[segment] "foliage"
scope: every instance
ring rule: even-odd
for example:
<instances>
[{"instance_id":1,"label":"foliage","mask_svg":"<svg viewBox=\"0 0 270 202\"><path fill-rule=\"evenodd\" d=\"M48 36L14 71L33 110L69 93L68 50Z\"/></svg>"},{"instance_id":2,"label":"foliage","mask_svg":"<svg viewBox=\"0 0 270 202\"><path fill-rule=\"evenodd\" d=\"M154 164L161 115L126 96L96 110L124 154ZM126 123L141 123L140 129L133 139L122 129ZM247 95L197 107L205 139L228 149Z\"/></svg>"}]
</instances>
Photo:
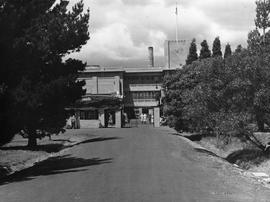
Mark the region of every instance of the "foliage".
<instances>
[{"instance_id":1,"label":"foliage","mask_svg":"<svg viewBox=\"0 0 270 202\"><path fill-rule=\"evenodd\" d=\"M210 52L208 44L206 40L203 40L201 44L200 56L198 57L201 59L203 59L211 57L211 50Z\"/></svg>"},{"instance_id":2,"label":"foliage","mask_svg":"<svg viewBox=\"0 0 270 202\"><path fill-rule=\"evenodd\" d=\"M254 123L258 119L257 112L269 112L270 102L270 93L266 88L262 89L258 86L258 80L254 76L259 70L255 65L257 62L256 57L249 54L248 50L242 50L242 52L226 59L226 64L221 57L215 58L210 58L196 62L184 67L179 73L174 75L172 80L167 78L164 84L167 91L165 95L165 114L169 117L168 124L179 131L190 131L203 133L207 133L211 132L217 136L236 135L242 136L251 141L258 146L263 148L253 135L253 128L250 128L250 124Z\"/></svg>"},{"instance_id":3,"label":"foliage","mask_svg":"<svg viewBox=\"0 0 270 202\"><path fill-rule=\"evenodd\" d=\"M8 137L12 137L15 133L23 129L29 133L29 145L33 147L36 143L36 131L40 130L44 130L52 133L57 132L64 126L66 117L65 116L64 108L72 103L83 95L84 91L82 88L84 82L77 82L77 72L85 68L85 64L78 60L72 59L62 60L71 52L79 51L82 46L89 38L88 27L89 11L84 12L83 7L83 2L81 1L74 5L70 11L67 8L69 1L62 0L58 3L54 0L34 0L28 1L24 0L16 1L4 0L0 2L0 55L3 66L0 71L0 84L5 87L5 93L1 95L1 114L1 118L4 122L1 121L1 133ZM0 138L2 144L6 142L5 138Z\"/></svg>"},{"instance_id":4,"label":"foliage","mask_svg":"<svg viewBox=\"0 0 270 202\"><path fill-rule=\"evenodd\" d=\"M257 0L256 3L256 15L255 24L257 28L262 29L263 29L263 35L265 34L265 30L270 27L269 17L270 11L270 1L268 0Z\"/></svg>"},{"instance_id":5,"label":"foliage","mask_svg":"<svg viewBox=\"0 0 270 202\"><path fill-rule=\"evenodd\" d=\"M222 57L221 44L219 37L216 37L213 43L212 52L212 57Z\"/></svg>"},{"instance_id":6,"label":"foliage","mask_svg":"<svg viewBox=\"0 0 270 202\"><path fill-rule=\"evenodd\" d=\"M241 53L243 49L241 44L237 45L237 47L234 52L236 54L240 53L240 51Z\"/></svg>"},{"instance_id":7,"label":"foliage","mask_svg":"<svg viewBox=\"0 0 270 202\"><path fill-rule=\"evenodd\" d=\"M224 60L220 57L213 57L198 61L186 66L171 78L165 78L164 87L167 90L165 94L165 114L169 117L168 124L178 130L185 130L203 133L205 132L214 134L218 137L236 135L248 140L264 151L264 146L254 135L255 130L263 131L265 124L270 125L270 31L266 32L266 28L270 25L268 17L270 11L269 0L264 6L261 1L257 1L257 17L255 21L257 28L248 34L248 45L247 49L243 48L239 44L232 56L227 57L231 52L229 46L225 52ZM203 41L200 58L209 57L210 54L205 54L208 47L206 41ZM263 34L261 35L258 29L263 29ZM256 122L257 128L252 127Z\"/></svg>"},{"instance_id":8,"label":"foliage","mask_svg":"<svg viewBox=\"0 0 270 202\"><path fill-rule=\"evenodd\" d=\"M193 39L190 45L189 52L188 56L187 57L186 64L188 65L192 63L192 62L197 60L198 58L197 50L196 41L197 40Z\"/></svg>"},{"instance_id":9,"label":"foliage","mask_svg":"<svg viewBox=\"0 0 270 202\"><path fill-rule=\"evenodd\" d=\"M259 33L258 29L257 29L250 31L248 34L248 39L247 41L248 45L247 49L254 55L258 54L258 52L261 52L262 44L262 38L260 32Z\"/></svg>"},{"instance_id":10,"label":"foliage","mask_svg":"<svg viewBox=\"0 0 270 202\"><path fill-rule=\"evenodd\" d=\"M224 58L227 58L231 56L232 54L231 47L229 43L227 43L225 47Z\"/></svg>"}]
</instances>

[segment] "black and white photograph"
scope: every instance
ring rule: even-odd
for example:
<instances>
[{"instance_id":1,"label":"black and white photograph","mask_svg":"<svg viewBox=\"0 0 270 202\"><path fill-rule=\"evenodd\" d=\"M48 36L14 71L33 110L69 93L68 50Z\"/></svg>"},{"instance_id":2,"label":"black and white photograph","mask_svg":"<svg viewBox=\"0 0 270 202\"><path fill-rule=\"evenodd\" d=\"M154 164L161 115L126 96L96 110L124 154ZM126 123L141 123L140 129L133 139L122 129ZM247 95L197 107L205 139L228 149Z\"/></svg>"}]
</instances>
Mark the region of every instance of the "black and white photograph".
<instances>
[{"instance_id":1,"label":"black and white photograph","mask_svg":"<svg viewBox=\"0 0 270 202\"><path fill-rule=\"evenodd\" d=\"M0 0L0 202L270 202L270 0Z\"/></svg>"}]
</instances>

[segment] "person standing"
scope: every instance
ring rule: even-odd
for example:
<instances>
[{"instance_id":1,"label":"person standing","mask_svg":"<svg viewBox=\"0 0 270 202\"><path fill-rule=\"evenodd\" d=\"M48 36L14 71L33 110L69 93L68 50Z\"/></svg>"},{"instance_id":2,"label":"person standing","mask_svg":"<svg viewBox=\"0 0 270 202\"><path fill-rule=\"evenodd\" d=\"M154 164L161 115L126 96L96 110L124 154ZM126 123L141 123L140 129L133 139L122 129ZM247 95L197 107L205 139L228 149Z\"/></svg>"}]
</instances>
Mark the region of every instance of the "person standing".
<instances>
[{"instance_id":1,"label":"person standing","mask_svg":"<svg viewBox=\"0 0 270 202\"><path fill-rule=\"evenodd\" d=\"M71 128L74 129L75 129L75 125L76 119L74 113L71 117Z\"/></svg>"},{"instance_id":2,"label":"person standing","mask_svg":"<svg viewBox=\"0 0 270 202\"><path fill-rule=\"evenodd\" d=\"M143 113L142 114L141 112L140 117L141 124L143 124L143 116L144 118Z\"/></svg>"},{"instance_id":3,"label":"person standing","mask_svg":"<svg viewBox=\"0 0 270 202\"><path fill-rule=\"evenodd\" d=\"M147 118L147 116L144 112L143 117L143 123L146 124Z\"/></svg>"}]
</instances>

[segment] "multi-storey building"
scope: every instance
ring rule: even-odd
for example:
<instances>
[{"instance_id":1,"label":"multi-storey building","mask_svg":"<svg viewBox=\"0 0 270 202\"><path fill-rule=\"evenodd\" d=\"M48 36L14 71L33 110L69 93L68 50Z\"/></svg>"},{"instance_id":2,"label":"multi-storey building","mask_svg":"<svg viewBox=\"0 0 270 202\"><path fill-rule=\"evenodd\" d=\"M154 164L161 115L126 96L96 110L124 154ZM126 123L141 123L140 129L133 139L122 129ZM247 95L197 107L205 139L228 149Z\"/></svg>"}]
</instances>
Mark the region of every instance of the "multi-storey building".
<instances>
[{"instance_id":1,"label":"multi-storey building","mask_svg":"<svg viewBox=\"0 0 270 202\"><path fill-rule=\"evenodd\" d=\"M138 119L143 114L147 114L147 122L152 124L156 127L160 127L160 117L162 113L161 107L162 107L161 99L163 94L162 84L164 75L177 69L171 65L164 67L154 67L153 48L149 46L148 50L149 54L149 61L147 66L140 68L132 68L89 66L84 71L80 73L79 80L85 80L86 95L72 107L76 116L76 124L78 128L105 127L122 127L126 121L123 120L133 120ZM183 57L179 58L179 64L183 63ZM165 46L167 50L171 46ZM176 60L177 56L174 56L174 60ZM171 54L170 61L172 57L172 52Z\"/></svg>"}]
</instances>

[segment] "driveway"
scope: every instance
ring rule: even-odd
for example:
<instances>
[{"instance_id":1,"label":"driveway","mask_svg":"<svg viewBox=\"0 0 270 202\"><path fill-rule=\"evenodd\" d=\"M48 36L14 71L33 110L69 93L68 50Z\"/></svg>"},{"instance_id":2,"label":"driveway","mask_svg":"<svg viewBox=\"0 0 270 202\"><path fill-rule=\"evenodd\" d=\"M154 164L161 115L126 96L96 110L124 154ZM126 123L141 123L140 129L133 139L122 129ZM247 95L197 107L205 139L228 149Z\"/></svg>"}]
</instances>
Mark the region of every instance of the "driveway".
<instances>
[{"instance_id":1,"label":"driveway","mask_svg":"<svg viewBox=\"0 0 270 202\"><path fill-rule=\"evenodd\" d=\"M241 201L248 202L270 201L270 191L242 176L228 164L202 150L196 150L177 136L173 135L173 131L167 128L143 128L77 130L76 133L89 133L89 140L65 152L59 157L55 157L39 164L34 167L18 173L0 183L0 202L72 202L76 201L95 202L194 202ZM90 139L93 134L98 136L94 139Z\"/></svg>"}]
</instances>

